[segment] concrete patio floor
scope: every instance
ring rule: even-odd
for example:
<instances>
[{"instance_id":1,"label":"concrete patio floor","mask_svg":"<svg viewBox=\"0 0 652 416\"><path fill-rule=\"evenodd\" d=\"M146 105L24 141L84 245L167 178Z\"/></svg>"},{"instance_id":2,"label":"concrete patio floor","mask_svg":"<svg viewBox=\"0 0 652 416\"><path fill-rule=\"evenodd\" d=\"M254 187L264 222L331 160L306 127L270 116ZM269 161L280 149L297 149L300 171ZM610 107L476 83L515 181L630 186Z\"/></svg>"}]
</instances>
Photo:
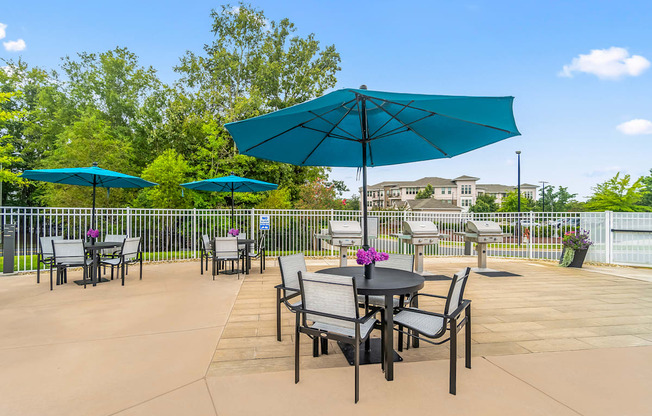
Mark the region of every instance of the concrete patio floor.
<instances>
[{"instance_id":1,"label":"concrete patio floor","mask_svg":"<svg viewBox=\"0 0 652 416\"><path fill-rule=\"evenodd\" d=\"M301 383L293 384L293 315L283 309L283 342L275 341L275 285L281 281L274 260L262 276L255 263L251 274L239 280L234 276L200 276L198 262L146 264L142 281L131 271L124 288L115 281L84 289L71 283L49 291L48 284L35 285L35 275L0 276L0 415L250 415L283 413L350 414L367 411L384 414L407 410L451 414L515 414L652 415L652 300L652 270L604 267L564 270L551 263L490 259L490 267L521 275L514 277L489 278L472 273L466 296L473 300L473 370L458 368L458 396L447 394L447 346L424 346L401 353L405 360L395 366L395 381L386 382L378 365L361 368L361 402L353 405L353 372L333 343L329 355L313 359L307 338L302 340ZM426 270L450 276L464 265L472 265L473 258L427 258ZM449 281L426 282L425 292L445 294ZM309 261L310 271L336 265L333 259ZM441 304L422 303L421 307L441 310Z\"/></svg>"}]
</instances>

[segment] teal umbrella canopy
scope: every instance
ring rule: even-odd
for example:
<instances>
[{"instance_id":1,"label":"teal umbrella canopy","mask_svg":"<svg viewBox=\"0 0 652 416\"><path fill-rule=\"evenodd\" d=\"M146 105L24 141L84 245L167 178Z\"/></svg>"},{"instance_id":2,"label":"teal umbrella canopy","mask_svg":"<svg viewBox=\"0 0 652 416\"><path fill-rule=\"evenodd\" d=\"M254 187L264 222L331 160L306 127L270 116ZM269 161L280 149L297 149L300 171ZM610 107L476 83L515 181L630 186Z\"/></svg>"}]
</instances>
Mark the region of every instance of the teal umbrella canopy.
<instances>
[{"instance_id":1,"label":"teal umbrella canopy","mask_svg":"<svg viewBox=\"0 0 652 416\"><path fill-rule=\"evenodd\" d=\"M359 89L342 89L294 106L253 118L225 125L242 154L296 165L346 167L362 167L363 176L363 248L368 249L367 220L367 166L380 166L453 157L520 134L516 126L513 114L513 97L478 97L431 95L372 91L363 86Z\"/></svg>"},{"instance_id":2,"label":"teal umbrella canopy","mask_svg":"<svg viewBox=\"0 0 652 416\"><path fill-rule=\"evenodd\" d=\"M159 185L155 183L133 176L100 168L97 166L97 162L94 162L92 167L28 170L22 172L21 177L32 180L54 183L93 187L92 195L93 200L91 224L91 228L95 229L95 211L96 187L113 188L144 188Z\"/></svg>"},{"instance_id":3,"label":"teal umbrella canopy","mask_svg":"<svg viewBox=\"0 0 652 416\"><path fill-rule=\"evenodd\" d=\"M234 227L234 202L233 193L238 192L258 192L276 190L279 185L252 179L239 177L232 174L228 176L181 184L181 186L189 189L196 190L218 192L231 192L231 227Z\"/></svg>"},{"instance_id":4,"label":"teal umbrella canopy","mask_svg":"<svg viewBox=\"0 0 652 416\"><path fill-rule=\"evenodd\" d=\"M94 186L108 188L142 188L156 186L156 183L147 181L141 178L92 166L92 167L69 168L53 169L27 170L22 173L21 177L28 179L47 182L83 186Z\"/></svg>"},{"instance_id":5,"label":"teal umbrella canopy","mask_svg":"<svg viewBox=\"0 0 652 416\"><path fill-rule=\"evenodd\" d=\"M186 188L196 190L218 192L258 192L278 189L278 185L257 180L239 177L234 175L216 178L182 184L180 185Z\"/></svg>"},{"instance_id":6,"label":"teal umbrella canopy","mask_svg":"<svg viewBox=\"0 0 652 416\"><path fill-rule=\"evenodd\" d=\"M298 165L348 167L363 167L362 151L364 146L367 154L366 166L380 166L443 158L450 158L519 134L512 111L513 97L470 97L395 93L357 89L341 89L304 103L254 118L226 124L241 153L255 157Z\"/></svg>"}]
</instances>

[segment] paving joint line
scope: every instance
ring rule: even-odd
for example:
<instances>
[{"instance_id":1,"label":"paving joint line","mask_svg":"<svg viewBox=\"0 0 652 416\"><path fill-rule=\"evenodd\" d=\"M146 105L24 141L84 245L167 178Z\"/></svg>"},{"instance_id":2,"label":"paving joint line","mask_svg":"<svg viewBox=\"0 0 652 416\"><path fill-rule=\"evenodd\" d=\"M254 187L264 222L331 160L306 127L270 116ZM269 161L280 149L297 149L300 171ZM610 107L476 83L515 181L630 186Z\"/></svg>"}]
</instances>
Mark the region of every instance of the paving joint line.
<instances>
[{"instance_id":1,"label":"paving joint line","mask_svg":"<svg viewBox=\"0 0 652 416\"><path fill-rule=\"evenodd\" d=\"M201 380L205 378L202 377L170 390L157 395L148 399L127 407L112 413L106 416L112 416L133 408L154 400L165 395L173 392L188 386Z\"/></svg>"},{"instance_id":2,"label":"paving joint line","mask_svg":"<svg viewBox=\"0 0 652 416\"><path fill-rule=\"evenodd\" d=\"M519 380L525 384L538 391L547 397L558 403L581 416L585 415L566 404L547 393L528 382L519 377L503 368L497 364L488 359L484 356L482 356L483 359L502 371L511 376Z\"/></svg>"}]
</instances>

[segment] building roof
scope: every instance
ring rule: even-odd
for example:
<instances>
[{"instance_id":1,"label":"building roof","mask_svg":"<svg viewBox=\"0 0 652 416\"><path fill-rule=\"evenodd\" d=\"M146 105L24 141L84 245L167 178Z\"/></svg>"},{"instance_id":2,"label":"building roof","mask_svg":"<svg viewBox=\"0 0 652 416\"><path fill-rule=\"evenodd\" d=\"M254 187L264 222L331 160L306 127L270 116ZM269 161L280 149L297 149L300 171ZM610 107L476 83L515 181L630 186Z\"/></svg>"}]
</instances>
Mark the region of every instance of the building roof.
<instances>
[{"instance_id":1,"label":"building roof","mask_svg":"<svg viewBox=\"0 0 652 416\"><path fill-rule=\"evenodd\" d=\"M439 186L448 186L452 187L455 186L455 182L453 180L439 177L426 177L413 181L387 181L368 186L368 189L376 188L393 187L424 187L428 184L430 184L434 187Z\"/></svg>"},{"instance_id":2,"label":"building roof","mask_svg":"<svg viewBox=\"0 0 652 416\"><path fill-rule=\"evenodd\" d=\"M516 190L517 186L510 186L499 184L477 184L476 187L477 190L482 190L489 194L509 193L510 192ZM532 188L536 188L537 186L529 184L521 184L521 189L525 188L529 189Z\"/></svg>"},{"instance_id":3,"label":"building roof","mask_svg":"<svg viewBox=\"0 0 652 416\"><path fill-rule=\"evenodd\" d=\"M480 178L464 175L458 177L453 179L453 181L476 181L480 179Z\"/></svg>"},{"instance_id":4,"label":"building roof","mask_svg":"<svg viewBox=\"0 0 652 416\"><path fill-rule=\"evenodd\" d=\"M412 210L428 210L437 211L441 210L452 211L462 211L462 208L450 203L441 200L437 200L433 198L426 199L421 199L409 200L405 201L406 205Z\"/></svg>"}]
</instances>

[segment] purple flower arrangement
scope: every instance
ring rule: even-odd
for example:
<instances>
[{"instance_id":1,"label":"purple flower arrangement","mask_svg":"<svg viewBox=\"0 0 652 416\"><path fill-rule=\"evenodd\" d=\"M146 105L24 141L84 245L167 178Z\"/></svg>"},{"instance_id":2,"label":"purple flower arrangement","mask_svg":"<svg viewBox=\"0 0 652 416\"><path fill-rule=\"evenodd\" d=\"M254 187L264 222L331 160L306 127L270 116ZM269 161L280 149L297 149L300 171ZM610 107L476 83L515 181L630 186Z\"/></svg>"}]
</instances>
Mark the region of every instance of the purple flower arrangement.
<instances>
[{"instance_id":1,"label":"purple flower arrangement","mask_svg":"<svg viewBox=\"0 0 652 416\"><path fill-rule=\"evenodd\" d=\"M87 237L94 238L98 238L99 236L99 229L89 229L87 232Z\"/></svg>"},{"instance_id":2,"label":"purple flower arrangement","mask_svg":"<svg viewBox=\"0 0 652 416\"><path fill-rule=\"evenodd\" d=\"M359 249L357 252L357 257L356 262L360 265L368 265L376 262L388 260L389 256L386 252L377 252L372 246L366 251L363 249Z\"/></svg>"},{"instance_id":3,"label":"purple flower arrangement","mask_svg":"<svg viewBox=\"0 0 652 416\"><path fill-rule=\"evenodd\" d=\"M574 250L581 250L588 249L593 243L589 238L589 231L585 230L580 230L576 232L574 231L569 231L565 233L562 239L562 245L566 248Z\"/></svg>"},{"instance_id":4,"label":"purple flower arrangement","mask_svg":"<svg viewBox=\"0 0 652 416\"><path fill-rule=\"evenodd\" d=\"M233 237L237 237L239 234L240 233L238 229L233 228L228 231L228 235L232 236Z\"/></svg>"}]
</instances>

